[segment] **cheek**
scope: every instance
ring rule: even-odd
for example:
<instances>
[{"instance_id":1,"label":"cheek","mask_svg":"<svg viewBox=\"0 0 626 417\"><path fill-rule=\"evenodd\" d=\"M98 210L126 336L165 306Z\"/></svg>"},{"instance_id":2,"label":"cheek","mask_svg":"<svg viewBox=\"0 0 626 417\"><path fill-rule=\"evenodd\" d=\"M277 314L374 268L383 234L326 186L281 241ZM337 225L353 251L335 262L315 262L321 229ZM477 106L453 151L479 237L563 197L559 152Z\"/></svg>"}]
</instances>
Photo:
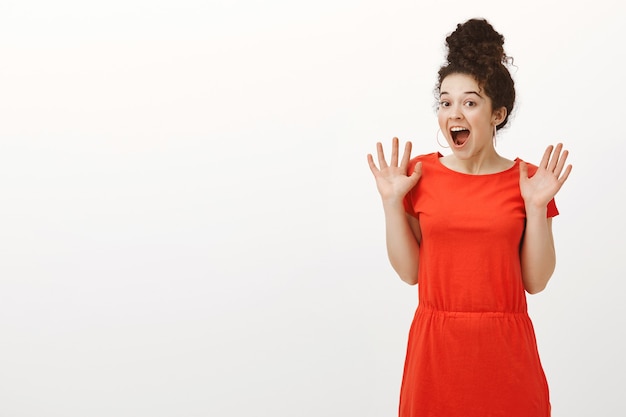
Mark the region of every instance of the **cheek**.
<instances>
[{"instance_id":1,"label":"cheek","mask_svg":"<svg viewBox=\"0 0 626 417\"><path fill-rule=\"evenodd\" d=\"M437 114L438 119L438 123L441 129L441 130L445 130L446 117L442 113L440 110Z\"/></svg>"}]
</instances>

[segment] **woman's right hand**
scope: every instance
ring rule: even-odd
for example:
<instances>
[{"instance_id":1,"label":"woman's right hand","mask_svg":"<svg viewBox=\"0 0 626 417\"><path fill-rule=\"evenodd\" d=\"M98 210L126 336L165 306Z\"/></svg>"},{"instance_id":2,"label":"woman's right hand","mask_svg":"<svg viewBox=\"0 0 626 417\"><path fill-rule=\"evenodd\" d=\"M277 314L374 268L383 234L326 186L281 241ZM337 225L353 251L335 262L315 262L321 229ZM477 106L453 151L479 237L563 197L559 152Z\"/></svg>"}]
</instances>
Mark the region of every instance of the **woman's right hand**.
<instances>
[{"instance_id":1,"label":"woman's right hand","mask_svg":"<svg viewBox=\"0 0 626 417\"><path fill-rule=\"evenodd\" d=\"M413 172L409 176L407 172L412 145L410 141L406 143L404 153L399 165L398 163L399 157L398 153L399 143L398 138L394 137L392 141L392 151L389 165L385 158L382 145L379 141L377 144L378 168L376 165L371 154L367 154L368 163L376 181L377 188L384 203L401 203L406 194L416 185L421 176L421 162L417 163Z\"/></svg>"}]
</instances>

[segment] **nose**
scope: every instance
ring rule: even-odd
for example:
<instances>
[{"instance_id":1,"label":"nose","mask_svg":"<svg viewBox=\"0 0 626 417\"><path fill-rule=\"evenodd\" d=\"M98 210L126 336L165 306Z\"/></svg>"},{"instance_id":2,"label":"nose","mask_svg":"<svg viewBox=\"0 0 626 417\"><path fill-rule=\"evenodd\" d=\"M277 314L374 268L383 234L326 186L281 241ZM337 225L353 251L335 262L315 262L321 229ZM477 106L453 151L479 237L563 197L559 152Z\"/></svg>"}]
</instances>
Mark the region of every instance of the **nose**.
<instances>
[{"instance_id":1,"label":"nose","mask_svg":"<svg viewBox=\"0 0 626 417\"><path fill-rule=\"evenodd\" d=\"M463 117L462 112L459 105L451 105L450 107L449 118L452 119L460 119Z\"/></svg>"}]
</instances>

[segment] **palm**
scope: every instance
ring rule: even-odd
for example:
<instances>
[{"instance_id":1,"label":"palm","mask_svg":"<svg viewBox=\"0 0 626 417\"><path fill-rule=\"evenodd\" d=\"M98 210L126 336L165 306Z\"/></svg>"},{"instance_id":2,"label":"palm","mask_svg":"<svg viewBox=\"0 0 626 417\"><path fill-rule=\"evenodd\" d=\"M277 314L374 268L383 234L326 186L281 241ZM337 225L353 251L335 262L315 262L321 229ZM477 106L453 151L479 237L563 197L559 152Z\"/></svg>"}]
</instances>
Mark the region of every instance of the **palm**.
<instances>
[{"instance_id":1,"label":"palm","mask_svg":"<svg viewBox=\"0 0 626 417\"><path fill-rule=\"evenodd\" d=\"M553 147L549 146L546 150L535 174L528 179L527 168L525 164L520 168L520 188L521 194L526 204L538 207L545 207L554 197L567 179L572 168L571 164L565 167L565 163L569 152L566 150L562 152L562 144L558 144L552 153Z\"/></svg>"},{"instance_id":2,"label":"palm","mask_svg":"<svg viewBox=\"0 0 626 417\"><path fill-rule=\"evenodd\" d=\"M418 181L421 174L416 167L416 171L407 176L407 171L411 150L411 142L407 142L404 153L400 162L398 152L398 139L394 138L392 142L392 152L389 164L386 161L381 143L377 143L378 168L374 162L372 155L368 155L368 163L376 181L377 188L383 200L394 201L401 200Z\"/></svg>"}]
</instances>

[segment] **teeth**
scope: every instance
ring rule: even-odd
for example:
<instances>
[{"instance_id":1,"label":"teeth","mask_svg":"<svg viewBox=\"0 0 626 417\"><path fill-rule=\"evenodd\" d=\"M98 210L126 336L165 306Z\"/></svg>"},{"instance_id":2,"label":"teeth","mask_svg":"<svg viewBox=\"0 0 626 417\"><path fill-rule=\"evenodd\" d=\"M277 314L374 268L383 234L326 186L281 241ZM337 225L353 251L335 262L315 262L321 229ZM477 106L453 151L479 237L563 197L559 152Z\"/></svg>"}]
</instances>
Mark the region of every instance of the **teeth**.
<instances>
[{"instance_id":1,"label":"teeth","mask_svg":"<svg viewBox=\"0 0 626 417\"><path fill-rule=\"evenodd\" d=\"M452 127L451 130L453 132L455 132L467 130L469 129L462 127Z\"/></svg>"}]
</instances>

